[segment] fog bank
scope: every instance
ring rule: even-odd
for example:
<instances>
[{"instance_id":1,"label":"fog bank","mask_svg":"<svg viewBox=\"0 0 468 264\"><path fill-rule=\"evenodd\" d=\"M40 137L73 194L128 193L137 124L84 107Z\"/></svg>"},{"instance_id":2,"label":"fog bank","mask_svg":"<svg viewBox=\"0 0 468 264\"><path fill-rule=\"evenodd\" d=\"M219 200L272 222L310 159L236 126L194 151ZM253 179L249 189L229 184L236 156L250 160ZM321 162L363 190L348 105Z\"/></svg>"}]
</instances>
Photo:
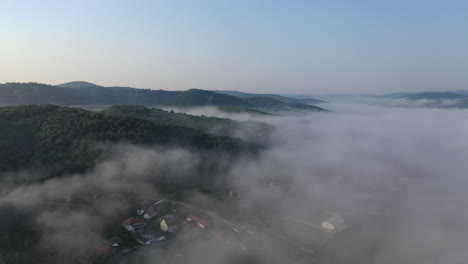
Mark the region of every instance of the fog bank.
<instances>
[{"instance_id":1,"label":"fog bank","mask_svg":"<svg viewBox=\"0 0 468 264\"><path fill-rule=\"evenodd\" d=\"M287 182L288 188L283 189L270 201L265 202L265 208L243 215L240 221L248 223L274 220L278 218L301 219L326 211L332 211L341 214L349 227L345 233L336 237L309 260L316 263L464 263L468 256L465 248L468 243L467 177L468 173L468 123L466 119L468 111L454 110L389 108L361 105L331 105L333 113L272 117L251 117L277 126L267 147L256 160L246 156L233 163L222 173L230 187L249 193L271 191L261 180L267 178ZM154 149L123 145L111 147L106 157L92 172L6 190L1 200L19 207L35 206L35 201L58 190L67 193L89 191L110 194L124 193L136 198L140 196L162 197L150 183L155 179L168 176L181 181L193 175L202 158L197 154L179 149ZM91 203L87 210L55 208L38 212L35 222L42 231L41 247L60 244L65 254L78 250L86 244L104 239L101 235L105 225L116 221L115 216L126 212L126 208L113 201ZM211 252L216 251L217 244L210 240L186 248L186 254L192 256L191 263L277 263L294 262L290 252L275 240L277 229L265 228L254 241L245 243L253 246L246 252L234 250L220 251L211 259ZM216 212L221 203L195 191L193 197L186 198L186 202L211 204ZM209 112L199 109L198 114L217 115L214 111ZM155 259L148 259L146 263L153 263ZM238 119L246 116L230 116Z\"/></svg>"}]
</instances>

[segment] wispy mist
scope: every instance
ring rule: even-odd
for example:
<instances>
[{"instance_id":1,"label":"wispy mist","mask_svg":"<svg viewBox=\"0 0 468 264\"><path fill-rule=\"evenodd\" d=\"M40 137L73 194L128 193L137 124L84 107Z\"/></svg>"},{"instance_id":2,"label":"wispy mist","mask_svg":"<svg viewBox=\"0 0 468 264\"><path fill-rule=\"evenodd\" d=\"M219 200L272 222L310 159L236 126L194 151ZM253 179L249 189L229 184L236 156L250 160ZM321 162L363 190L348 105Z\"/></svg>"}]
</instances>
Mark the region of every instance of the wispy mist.
<instances>
[{"instance_id":1,"label":"wispy mist","mask_svg":"<svg viewBox=\"0 0 468 264\"><path fill-rule=\"evenodd\" d=\"M235 247L228 249L209 239L187 247L184 253L191 258L191 263L283 263L294 260L289 250L277 240L277 226L266 224L281 218L291 221L308 218L324 212L340 213L348 227L347 231L335 237L309 259L315 263L463 263L468 256L464 246L468 243L468 216L466 202L468 197L466 193L468 168L467 111L452 110L387 108L348 105L334 107L335 112L295 116L269 117L264 120L276 126L268 147L254 160L251 156L232 161L222 159L218 161L227 164L224 171L214 173L226 187L250 193L259 193L272 191L262 180L271 179L280 182L287 182L288 188L283 188L269 196L252 211L247 210L237 221L246 224L255 223L260 226L257 237L245 240L246 250ZM104 159L91 172L3 190L1 201L22 208L34 208L40 200L52 195L70 194L90 198L89 206L82 208L51 206L36 212L34 221L41 231L40 250L59 247L62 254L70 254L102 240L102 231L117 218L130 212L131 205L125 206L116 198L92 200L95 195L113 196L123 193L135 198L142 197L160 198L169 196L157 191L155 179L183 182L193 177L205 177L197 169L206 157L180 149L154 149L125 145L109 146ZM224 203L194 190L192 195L184 196L184 202L205 205L215 212L226 210ZM200 114L212 115L217 113L200 110ZM153 263L154 259L147 257L147 263Z\"/></svg>"}]
</instances>

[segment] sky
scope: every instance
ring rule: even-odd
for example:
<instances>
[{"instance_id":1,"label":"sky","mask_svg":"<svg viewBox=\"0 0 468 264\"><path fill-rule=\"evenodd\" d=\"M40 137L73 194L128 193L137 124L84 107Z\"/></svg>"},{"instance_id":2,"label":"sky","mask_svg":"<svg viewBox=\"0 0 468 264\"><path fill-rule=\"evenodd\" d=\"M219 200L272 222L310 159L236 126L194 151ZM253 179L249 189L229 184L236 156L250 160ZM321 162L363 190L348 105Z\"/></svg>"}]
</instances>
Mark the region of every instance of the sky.
<instances>
[{"instance_id":1,"label":"sky","mask_svg":"<svg viewBox=\"0 0 468 264\"><path fill-rule=\"evenodd\" d=\"M94 0L0 0L0 82L34 82L57 84L72 81L87 81L106 86L128 86L142 88L180 90L195 88L211 90L234 90L264 93L316 94L321 93L387 93L391 92L468 89L468 1L400 0L360 0L352 1L316 0L147 0L128 1Z\"/></svg>"}]
</instances>

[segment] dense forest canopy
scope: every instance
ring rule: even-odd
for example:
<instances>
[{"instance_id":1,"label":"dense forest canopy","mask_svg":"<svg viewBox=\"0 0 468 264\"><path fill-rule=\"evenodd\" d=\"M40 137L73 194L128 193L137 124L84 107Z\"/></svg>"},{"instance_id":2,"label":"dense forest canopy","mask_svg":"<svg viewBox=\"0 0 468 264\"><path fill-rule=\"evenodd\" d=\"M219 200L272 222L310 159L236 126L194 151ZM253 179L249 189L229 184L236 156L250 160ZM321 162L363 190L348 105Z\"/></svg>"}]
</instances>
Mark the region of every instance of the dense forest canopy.
<instances>
[{"instance_id":1,"label":"dense forest canopy","mask_svg":"<svg viewBox=\"0 0 468 264\"><path fill-rule=\"evenodd\" d=\"M256 97L263 97L272 98L286 103L301 104L307 102L307 103L316 104L327 103L326 101L322 100L321 100L307 96L302 96L305 98L296 98L278 95L276 94L260 94L248 93L236 91L216 91L216 92L243 98Z\"/></svg>"},{"instance_id":2,"label":"dense forest canopy","mask_svg":"<svg viewBox=\"0 0 468 264\"><path fill-rule=\"evenodd\" d=\"M100 142L125 142L149 146L159 145L184 147L189 149L222 152L234 154L243 151L250 151L257 148L257 144L249 143L231 137L211 134L195 129L189 125L183 127L184 121L176 123L137 118L137 114L118 115L115 112L113 116L81 109L56 106L52 105L24 105L26 106L6 107L0 107L0 146L2 150L0 156L0 171L37 168L44 169L53 176L59 175L67 172L81 172L93 166L99 154L95 145ZM134 111L161 111L141 108ZM167 120L171 120L170 113L165 113Z\"/></svg>"},{"instance_id":3,"label":"dense forest canopy","mask_svg":"<svg viewBox=\"0 0 468 264\"><path fill-rule=\"evenodd\" d=\"M273 129L273 127L264 123L249 121L235 121L227 118L223 118L202 116L197 116L181 113L170 112L154 108L147 108L142 106L132 105L115 105L103 111L102 113L113 116L125 116L146 119L161 124L188 127L200 131L213 134L234 137L241 137L251 142L264 143Z\"/></svg>"}]
</instances>

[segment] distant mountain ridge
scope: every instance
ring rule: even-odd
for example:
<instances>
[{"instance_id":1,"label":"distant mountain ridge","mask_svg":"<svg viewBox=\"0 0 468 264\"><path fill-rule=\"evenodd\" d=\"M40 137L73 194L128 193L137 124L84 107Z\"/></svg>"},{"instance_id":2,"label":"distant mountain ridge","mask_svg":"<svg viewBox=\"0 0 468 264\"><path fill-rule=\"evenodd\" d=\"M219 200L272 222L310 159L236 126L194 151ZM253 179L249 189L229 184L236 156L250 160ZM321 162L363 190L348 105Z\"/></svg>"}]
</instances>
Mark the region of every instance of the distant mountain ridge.
<instances>
[{"instance_id":1,"label":"distant mountain ridge","mask_svg":"<svg viewBox=\"0 0 468 264\"><path fill-rule=\"evenodd\" d=\"M308 97L297 98L274 94L260 94L248 93L236 91L230 91L216 90L213 92L230 95L243 98L258 97L266 97L275 99L286 103L299 104L306 103L315 104L322 103L326 103L326 101L317 99L316 98Z\"/></svg>"},{"instance_id":2,"label":"distant mountain ridge","mask_svg":"<svg viewBox=\"0 0 468 264\"><path fill-rule=\"evenodd\" d=\"M70 82L62 84L56 85L57 87L70 88L78 88L95 87L103 87L98 85L97 85L93 83L82 81L73 81L75 82Z\"/></svg>"},{"instance_id":3,"label":"distant mountain ridge","mask_svg":"<svg viewBox=\"0 0 468 264\"><path fill-rule=\"evenodd\" d=\"M285 102L269 97L262 97L258 96L260 97L250 97L242 99L252 105L254 105L261 108L267 109L271 109L279 111L282 110L307 110L320 111L324 111L324 109L319 107L307 104L297 103L289 103Z\"/></svg>"},{"instance_id":4,"label":"distant mountain ridge","mask_svg":"<svg viewBox=\"0 0 468 264\"><path fill-rule=\"evenodd\" d=\"M423 92L421 93L412 94L406 95L400 95L393 98L398 99L419 100L432 100L453 99L458 99L467 98L467 96L460 94L452 92Z\"/></svg>"},{"instance_id":5,"label":"distant mountain ridge","mask_svg":"<svg viewBox=\"0 0 468 264\"><path fill-rule=\"evenodd\" d=\"M463 93L464 91L453 92L453 91L436 92L430 91L432 92L426 92L407 94L396 96L391 99L397 102L401 102L401 100L410 106L414 105L414 106L434 108L468 108L468 93Z\"/></svg>"},{"instance_id":6,"label":"distant mountain ridge","mask_svg":"<svg viewBox=\"0 0 468 264\"><path fill-rule=\"evenodd\" d=\"M140 89L128 87L105 87L90 83L81 81L62 84L55 86L37 83L10 83L0 84L0 105L39 104L82 105L107 105L126 104L148 106L159 106L195 107L204 106L231 107L261 109L265 109L277 111L286 110L293 110L324 111L325 109L307 104L295 103L290 103L267 97L260 97L264 99L243 98L211 91L196 89L192 89L184 91L172 91L160 90Z\"/></svg>"}]
</instances>

